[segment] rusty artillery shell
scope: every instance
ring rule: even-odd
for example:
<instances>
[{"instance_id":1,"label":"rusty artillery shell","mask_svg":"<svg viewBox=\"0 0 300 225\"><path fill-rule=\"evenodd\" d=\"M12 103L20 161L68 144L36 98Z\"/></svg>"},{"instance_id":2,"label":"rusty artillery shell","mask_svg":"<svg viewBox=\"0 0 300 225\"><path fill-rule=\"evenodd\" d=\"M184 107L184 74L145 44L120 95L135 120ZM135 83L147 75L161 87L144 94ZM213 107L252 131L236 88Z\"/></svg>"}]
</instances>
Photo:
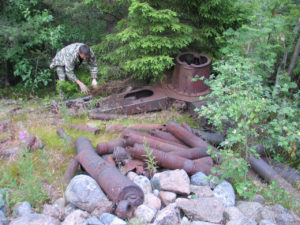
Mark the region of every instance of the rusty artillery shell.
<instances>
[{"instance_id":1,"label":"rusty artillery shell","mask_svg":"<svg viewBox=\"0 0 300 225\"><path fill-rule=\"evenodd\" d=\"M185 149L187 149L187 147L179 144L177 143L171 143L165 140L151 136L151 135L141 133L131 130L128 129L124 130L122 134L127 143L127 144L132 146L136 143L141 144L145 144L146 142L146 145L159 150L167 152L174 151L181 151Z\"/></svg>"},{"instance_id":2,"label":"rusty artillery shell","mask_svg":"<svg viewBox=\"0 0 300 225\"><path fill-rule=\"evenodd\" d=\"M117 204L116 215L123 219L128 219L132 214L136 207L143 203L144 199L144 194L140 187L134 183L127 177L121 174L117 168L112 166L104 160L97 154L90 141L85 137L78 137L75 143L77 151L77 159L87 172L95 179L102 189L108 196L111 200Z\"/></svg>"},{"instance_id":3,"label":"rusty artillery shell","mask_svg":"<svg viewBox=\"0 0 300 225\"><path fill-rule=\"evenodd\" d=\"M152 136L156 137L169 141L184 145L184 143L182 142L172 134L168 132L163 131L156 129L155 130L151 130L150 133Z\"/></svg>"},{"instance_id":4,"label":"rusty artillery shell","mask_svg":"<svg viewBox=\"0 0 300 225\"><path fill-rule=\"evenodd\" d=\"M123 138L119 138L119 139L112 141L107 142L103 142L98 144L96 150L97 148L97 153L100 155L108 154L113 153L113 152L115 148L121 146L119 147L124 147L126 142L125 141Z\"/></svg>"},{"instance_id":5,"label":"rusty artillery shell","mask_svg":"<svg viewBox=\"0 0 300 225\"><path fill-rule=\"evenodd\" d=\"M68 166L64 174L63 181L66 184L68 184L72 178L76 175L76 172L79 166L79 163L76 158L71 158L69 162Z\"/></svg>"},{"instance_id":6,"label":"rusty artillery shell","mask_svg":"<svg viewBox=\"0 0 300 225\"><path fill-rule=\"evenodd\" d=\"M199 147L195 147L197 148L193 148L187 149L183 151L177 151L169 152L169 154L173 154L184 158L194 160L192 159L197 159L202 158L210 155L207 154L207 148Z\"/></svg>"},{"instance_id":7,"label":"rusty artillery shell","mask_svg":"<svg viewBox=\"0 0 300 225\"><path fill-rule=\"evenodd\" d=\"M91 127L87 125L74 124L70 124L70 127L77 130L84 131L91 133L97 135L95 134L100 134L101 130L100 129Z\"/></svg>"},{"instance_id":8,"label":"rusty artillery shell","mask_svg":"<svg viewBox=\"0 0 300 225\"><path fill-rule=\"evenodd\" d=\"M115 148L113 152L113 159L117 162L122 162L127 159L129 158L129 154L126 152L125 148L119 146Z\"/></svg>"},{"instance_id":9,"label":"rusty artillery shell","mask_svg":"<svg viewBox=\"0 0 300 225\"><path fill-rule=\"evenodd\" d=\"M192 128L185 122L181 123L180 125L188 131L192 133L193 133L192 130Z\"/></svg>"},{"instance_id":10,"label":"rusty artillery shell","mask_svg":"<svg viewBox=\"0 0 300 225\"><path fill-rule=\"evenodd\" d=\"M89 116L89 118L96 120L112 120L117 119L124 118L127 116L117 114L101 113L90 113Z\"/></svg>"},{"instance_id":11,"label":"rusty artillery shell","mask_svg":"<svg viewBox=\"0 0 300 225\"><path fill-rule=\"evenodd\" d=\"M189 174L194 174L200 171L205 173L206 174L210 174L210 170L213 164L213 160L209 157L205 157L200 160L191 160L172 154L160 151L156 149L151 148L148 150L152 151L152 156L154 156L156 161L159 166L170 169L183 169ZM144 146L139 144L135 144L134 147L128 147L127 146L126 151L130 152L133 157L139 159L143 160L147 159L145 155L148 153L144 150Z\"/></svg>"},{"instance_id":12,"label":"rusty artillery shell","mask_svg":"<svg viewBox=\"0 0 300 225\"><path fill-rule=\"evenodd\" d=\"M171 133L176 137L182 141L186 144L192 147L205 147L207 148L209 146L208 143L207 143L200 138L195 135L184 128L177 123L172 121L170 121L167 125L167 130Z\"/></svg>"}]
</instances>

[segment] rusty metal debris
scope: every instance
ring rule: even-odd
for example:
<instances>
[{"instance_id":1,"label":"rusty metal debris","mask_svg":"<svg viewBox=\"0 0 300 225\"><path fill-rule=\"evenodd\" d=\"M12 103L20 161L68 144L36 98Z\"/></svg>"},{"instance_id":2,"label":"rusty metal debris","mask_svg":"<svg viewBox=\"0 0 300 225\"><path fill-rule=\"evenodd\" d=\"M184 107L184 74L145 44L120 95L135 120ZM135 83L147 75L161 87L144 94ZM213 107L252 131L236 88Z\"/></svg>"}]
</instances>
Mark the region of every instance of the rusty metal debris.
<instances>
[{"instance_id":1,"label":"rusty metal debris","mask_svg":"<svg viewBox=\"0 0 300 225\"><path fill-rule=\"evenodd\" d=\"M56 133L68 144L73 147L75 147L75 143L74 142L69 135L65 132L63 128L59 128Z\"/></svg>"},{"instance_id":2,"label":"rusty metal debris","mask_svg":"<svg viewBox=\"0 0 300 225\"><path fill-rule=\"evenodd\" d=\"M118 147L124 147L126 143L124 139L123 138L119 138L119 139L112 141L99 143L96 148L97 149L97 153L100 155L108 154L113 153L114 149Z\"/></svg>"},{"instance_id":3,"label":"rusty metal debris","mask_svg":"<svg viewBox=\"0 0 300 225\"><path fill-rule=\"evenodd\" d=\"M191 147L204 147L208 148L209 144L204 141L200 138L195 135L184 128L177 123L176 122L170 121L167 125L167 130L174 135L174 136L183 141L183 142Z\"/></svg>"},{"instance_id":4,"label":"rusty metal debris","mask_svg":"<svg viewBox=\"0 0 300 225\"><path fill-rule=\"evenodd\" d=\"M191 160L172 154L160 151L156 149L150 148L151 153L155 158L155 160L159 166L170 169L183 169L189 174L194 174L200 171L205 173L206 174L210 174L211 169L213 165L213 161L210 157L206 157L196 160ZM144 146L139 144L135 144L134 147L127 147L126 150L131 153L134 158L137 158L145 161L147 152L144 148Z\"/></svg>"},{"instance_id":5,"label":"rusty metal debris","mask_svg":"<svg viewBox=\"0 0 300 225\"><path fill-rule=\"evenodd\" d=\"M33 152L39 149L41 149L45 146L41 140L35 136L31 135L30 136L26 141L27 145L27 149L29 149L29 152Z\"/></svg>"},{"instance_id":6,"label":"rusty metal debris","mask_svg":"<svg viewBox=\"0 0 300 225\"><path fill-rule=\"evenodd\" d=\"M112 120L117 119L126 118L126 116L118 114L104 113L89 113L89 117L92 119L97 120Z\"/></svg>"},{"instance_id":7,"label":"rusty metal debris","mask_svg":"<svg viewBox=\"0 0 300 225\"><path fill-rule=\"evenodd\" d=\"M120 147L122 146L118 146L114 149L113 154L113 159L117 162L124 162L127 158L128 160L129 156L125 149L126 148Z\"/></svg>"},{"instance_id":8,"label":"rusty metal debris","mask_svg":"<svg viewBox=\"0 0 300 225\"><path fill-rule=\"evenodd\" d=\"M101 130L100 129L91 127L87 125L74 124L70 124L70 127L77 130L84 131L91 133L96 135L101 133Z\"/></svg>"},{"instance_id":9,"label":"rusty metal debris","mask_svg":"<svg viewBox=\"0 0 300 225\"><path fill-rule=\"evenodd\" d=\"M198 159L203 157L210 156L207 153L207 148L199 147L195 147L197 148L193 148L187 149L183 151L175 151L168 153L171 154L172 154L183 157L183 158L192 159Z\"/></svg>"},{"instance_id":10,"label":"rusty metal debris","mask_svg":"<svg viewBox=\"0 0 300 225\"><path fill-rule=\"evenodd\" d=\"M166 140L174 142L179 144L183 144L182 142L173 135L170 133L156 129L155 130L151 130L150 133L152 135L155 137L156 137Z\"/></svg>"},{"instance_id":11,"label":"rusty metal debris","mask_svg":"<svg viewBox=\"0 0 300 225\"><path fill-rule=\"evenodd\" d=\"M123 171L127 174L130 171L134 171L134 169L136 173L139 174L139 175L144 173L144 169L145 163L144 161L138 160L134 159L136 160L131 160L126 163L125 162L124 169L126 171Z\"/></svg>"},{"instance_id":12,"label":"rusty metal debris","mask_svg":"<svg viewBox=\"0 0 300 225\"><path fill-rule=\"evenodd\" d=\"M144 199L144 194L140 187L139 187L134 183L127 177L121 174L117 168L112 166L104 160L97 154L90 141L85 137L78 137L75 143L77 151L77 159L84 168L98 183L111 200L117 204L116 215L123 219L127 219L131 217L136 207L143 203Z\"/></svg>"},{"instance_id":13,"label":"rusty metal debris","mask_svg":"<svg viewBox=\"0 0 300 225\"><path fill-rule=\"evenodd\" d=\"M132 146L136 143L141 144L146 144L146 145L159 150L168 152L170 151L174 151L183 150L187 148L186 146L173 142L172 142L155 137L151 136L151 135L138 132L129 129L125 129L122 133L123 138L125 139L127 144Z\"/></svg>"},{"instance_id":14,"label":"rusty metal debris","mask_svg":"<svg viewBox=\"0 0 300 225\"><path fill-rule=\"evenodd\" d=\"M76 175L76 172L79 166L79 163L77 159L75 158L71 158L69 162L68 166L64 174L63 181L66 184L68 184L72 178Z\"/></svg>"}]
</instances>

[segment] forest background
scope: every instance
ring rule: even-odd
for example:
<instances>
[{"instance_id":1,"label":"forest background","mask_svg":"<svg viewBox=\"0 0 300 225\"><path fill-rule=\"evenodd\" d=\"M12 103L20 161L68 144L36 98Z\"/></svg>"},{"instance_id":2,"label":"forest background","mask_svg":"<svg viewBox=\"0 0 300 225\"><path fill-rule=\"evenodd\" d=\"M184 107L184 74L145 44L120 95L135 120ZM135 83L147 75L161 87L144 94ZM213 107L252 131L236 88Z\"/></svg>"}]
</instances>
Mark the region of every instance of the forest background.
<instances>
[{"instance_id":1,"label":"forest background","mask_svg":"<svg viewBox=\"0 0 300 225\"><path fill-rule=\"evenodd\" d=\"M255 146L261 143L272 158L300 170L300 157L299 98L300 76L299 52L300 48L300 3L295 0L268 0L264 1L254 0L193 0L189 1L169 0L162 1L152 0L9 0L0 2L0 96L25 99L34 96L56 95L56 74L49 69L49 63L59 49L73 42L82 42L92 47L98 60L100 85L111 80L122 79L129 77L149 83L162 81L165 77L164 72L174 67L174 57L179 53L185 51L200 52L211 56L213 73L208 83L212 91L206 98L208 103L199 110L199 115L205 118L217 131L226 135L226 139L222 144L224 158L222 175L226 178L232 178L238 193L246 198L250 193L252 183L243 176L247 170L250 155L255 153ZM62 87L66 97L74 97L78 95L78 86L67 81ZM81 70L77 75L86 83L91 83L87 70Z\"/></svg>"}]
</instances>

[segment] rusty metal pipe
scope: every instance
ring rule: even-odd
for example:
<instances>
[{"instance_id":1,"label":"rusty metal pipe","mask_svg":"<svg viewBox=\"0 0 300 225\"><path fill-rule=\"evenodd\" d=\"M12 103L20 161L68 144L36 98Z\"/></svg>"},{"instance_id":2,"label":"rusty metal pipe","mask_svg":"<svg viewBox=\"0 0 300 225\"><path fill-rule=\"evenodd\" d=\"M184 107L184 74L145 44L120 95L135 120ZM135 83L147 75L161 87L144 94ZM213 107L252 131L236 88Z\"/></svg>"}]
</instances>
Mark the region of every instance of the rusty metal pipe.
<instances>
[{"instance_id":1,"label":"rusty metal pipe","mask_svg":"<svg viewBox=\"0 0 300 225\"><path fill-rule=\"evenodd\" d=\"M126 118L126 116L117 114L101 113L89 113L89 118L96 120L112 120L117 119Z\"/></svg>"},{"instance_id":2,"label":"rusty metal pipe","mask_svg":"<svg viewBox=\"0 0 300 225\"><path fill-rule=\"evenodd\" d=\"M167 154L171 154L179 156L184 158L194 160L192 159L197 159L202 158L210 155L207 154L207 148L199 147L196 148L193 148L187 149L183 151L176 151L170 152Z\"/></svg>"},{"instance_id":3,"label":"rusty metal pipe","mask_svg":"<svg viewBox=\"0 0 300 225\"><path fill-rule=\"evenodd\" d=\"M116 215L123 219L128 219L136 207L143 203L144 199L144 194L140 187L134 183L127 177L121 174L117 168L112 166L104 160L97 154L90 141L85 137L78 137L75 143L77 151L77 159L84 168L97 182L110 199L117 204Z\"/></svg>"},{"instance_id":4,"label":"rusty metal pipe","mask_svg":"<svg viewBox=\"0 0 300 225\"><path fill-rule=\"evenodd\" d=\"M216 133L205 132L197 129L193 129L192 127L192 133L206 141L209 142L209 143L217 146L218 145L225 140L224 136Z\"/></svg>"},{"instance_id":5,"label":"rusty metal pipe","mask_svg":"<svg viewBox=\"0 0 300 225\"><path fill-rule=\"evenodd\" d=\"M181 144L168 140L157 137L153 137L153 136L147 133L144 133L140 132L130 129L124 129L122 133L124 136L133 135L144 137L148 139L154 140L171 145L173 145L183 149L187 149L189 147L184 144Z\"/></svg>"},{"instance_id":6,"label":"rusty metal pipe","mask_svg":"<svg viewBox=\"0 0 300 225\"><path fill-rule=\"evenodd\" d=\"M113 152L115 148L121 146L119 147L124 147L126 143L126 142L123 138L119 138L119 139L112 141L99 143L96 148L99 155L109 154L113 153Z\"/></svg>"},{"instance_id":7,"label":"rusty metal pipe","mask_svg":"<svg viewBox=\"0 0 300 225\"><path fill-rule=\"evenodd\" d=\"M133 124L129 126L130 129L137 130L141 130L150 131L156 129L158 129L164 131L166 130L166 124Z\"/></svg>"},{"instance_id":8,"label":"rusty metal pipe","mask_svg":"<svg viewBox=\"0 0 300 225\"><path fill-rule=\"evenodd\" d=\"M270 166L261 158L258 159L253 156L251 156L250 159L250 164L254 171L255 171L263 178L268 182L271 183L274 181L278 183L280 187L281 187L290 192L294 192L295 191L293 187L285 180Z\"/></svg>"},{"instance_id":9,"label":"rusty metal pipe","mask_svg":"<svg viewBox=\"0 0 300 225\"><path fill-rule=\"evenodd\" d=\"M192 128L185 122L181 123L180 125L188 131L192 133L193 133L192 130Z\"/></svg>"},{"instance_id":10,"label":"rusty metal pipe","mask_svg":"<svg viewBox=\"0 0 300 225\"><path fill-rule=\"evenodd\" d=\"M271 159L264 158L265 161L270 165L271 165L274 170L281 176L295 187L296 187L300 188L300 172L297 170L288 166L288 165L281 163Z\"/></svg>"},{"instance_id":11,"label":"rusty metal pipe","mask_svg":"<svg viewBox=\"0 0 300 225\"><path fill-rule=\"evenodd\" d=\"M75 143L74 142L69 135L65 132L63 128L59 128L56 133L62 138L65 142L73 147L75 147Z\"/></svg>"},{"instance_id":12,"label":"rusty metal pipe","mask_svg":"<svg viewBox=\"0 0 300 225\"><path fill-rule=\"evenodd\" d=\"M159 166L170 169L183 169L189 174L194 174L200 171L205 173L206 174L210 174L211 172L211 167L213 166L213 162L211 158L212 157L205 157L201 159L197 160L191 160L172 154L160 151L156 149L151 148L148 150L152 151L152 156L154 156L156 161ZM128 147L127 146L126 151L130 152L133 157L139 159L144 160L148 158L144 155L148 154L147 153L144 148L144 146L139 144L135 144L134 147Z\"/></svg>"},{"instance_id":13,"label":"rusty metal pipe","mask_svg":"<svg viewBox=\"0 0 300 225\"><path fill-rule=\"evenodd\" d=\"M145 144L151 147L167 152L174 151L181 151L187 148L186 146L180 146L179 144L175 143L168 143L167 141L145 134L143 134L129 130L128 129L123 131L123 136L127 143L127 144L132 146L136 143L141 144L147 143Z\"/></svg>"},{"instance_id":14,"label":"rusty metal pipe","mask_svg":"<svg viewBox=\"0 0 300 225\"><path fill-rule=\"evenodd\" d=\"M171 133L176 137L182 141L186 144L192 147L204 147L208 148L209 144L198 137L181 126L178 123L171 121L167 124L167 130Z\"/></svg>"},{"instance_id":15,"label":"rusty metal pipe","mask_svg":"<svg viewBox=\"0 0 300 225\"><path fill-rule=\"evenodd\" d=\"M91 127L86 125L74 124L70 124L70 127L77 130L84 131L91 133L97 135L95 134L100 134L101 130L100 129Z\"/></svg>"},{"instance_id":16,"label":"rusty metal pipe","mask_svg":"<svg viewBox=\"0 0 300 225\"><path fill-rule=\"evenodd\" d=\"M77 159L75 158L71 158L69 162L68 166L64 174L63 181L66 184L68 184L72 178L76 175L76 172L79 166L79 163Z\"/></svg>"},{"instance_id":17,"label":"rusty metal pipe","mask_svg":"<svg viewBox=\"0 0 300 225\"><path fill-rule=\"evenodd\" d=\"M186 145L178 139L172 134L168 132L163 131L156 129L151 131L150 130L150 134L155 137L156 137L169 141L184 145Z\"/></svg>"}]
</instances>

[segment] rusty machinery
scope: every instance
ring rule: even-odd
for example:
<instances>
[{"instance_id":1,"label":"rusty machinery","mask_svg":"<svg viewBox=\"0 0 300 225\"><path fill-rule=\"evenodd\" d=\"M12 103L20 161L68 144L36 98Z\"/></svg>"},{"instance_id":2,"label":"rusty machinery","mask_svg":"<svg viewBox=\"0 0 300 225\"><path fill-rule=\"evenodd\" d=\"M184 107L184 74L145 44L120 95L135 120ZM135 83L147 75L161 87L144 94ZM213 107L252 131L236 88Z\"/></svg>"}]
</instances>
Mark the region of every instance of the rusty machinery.
<instances>
[{"instance_id":1,"label":"rusty machinery","mask_svg":"<svg viewBox=\"0 0 300 225\"><path fill-rule=\"evenodd\" d=\"M203 96L209 93L210 90L203 80L192 81L196 77L208 79L210 74L211 59L205 55L192 52L180 53L176 58L176 64L172 74L163 84L154 86L149 86L138 89L132 91L119 94L114 94L99 100L99 107L92 112L97 113L106 113L129 114L133 114L154 111L168 108L170 106L176 101L181 101L187 104L189 109L192 110L204 103L199 100L199 96Z\"/></svg>"}]
</instances>

